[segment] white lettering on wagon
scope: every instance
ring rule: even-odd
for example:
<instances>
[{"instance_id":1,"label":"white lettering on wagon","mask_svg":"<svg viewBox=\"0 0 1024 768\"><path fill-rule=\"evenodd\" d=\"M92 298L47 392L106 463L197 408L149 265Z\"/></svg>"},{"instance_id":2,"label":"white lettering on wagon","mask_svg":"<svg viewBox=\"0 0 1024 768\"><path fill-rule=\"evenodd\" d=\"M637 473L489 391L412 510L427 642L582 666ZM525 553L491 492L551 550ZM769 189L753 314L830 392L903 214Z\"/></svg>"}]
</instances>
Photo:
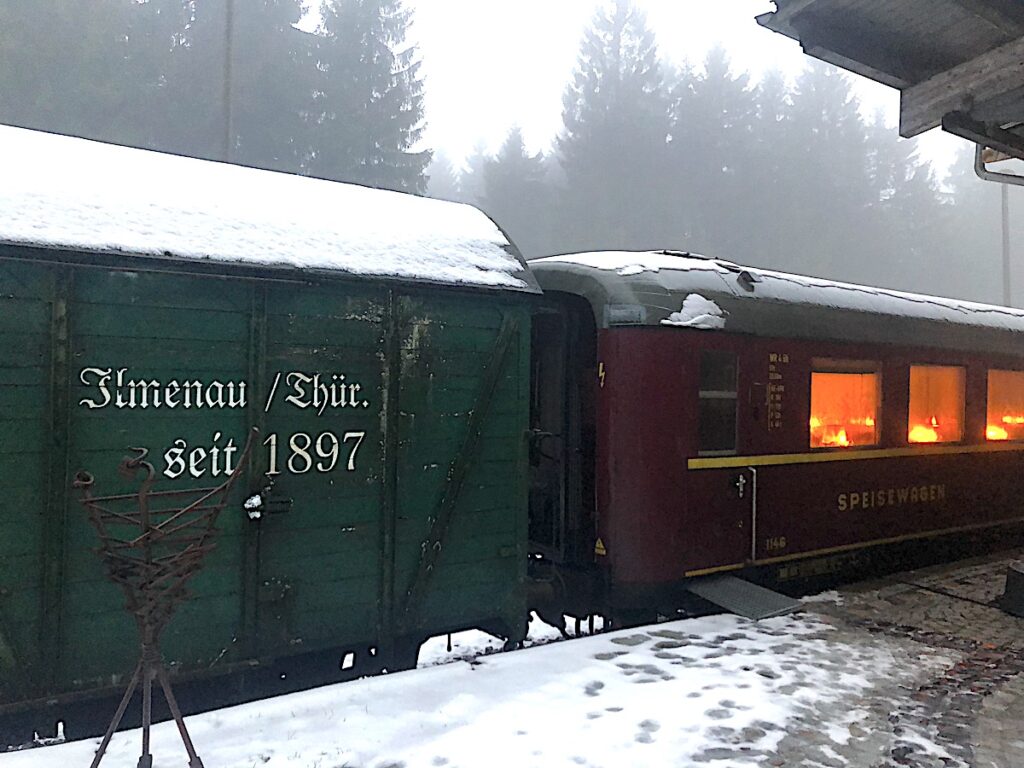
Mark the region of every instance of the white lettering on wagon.
<instances>
[{"instance_id":1,"label":"white lettering on wagon","mask_svg":"<svg viewBox=\"0 0 1024 768\"><path fill-rule=\"evenodd\" d=\"M94 393L81 399L78 403L90 409L98 409L110 406L120 409L175 408L245 408L247 404L246 395L246 385L244 381L233 382L186 380L180 382L176 379L164 383L156 379L141 379L129 378L129 368L120 368L115 371L111 368L88 367L81 370L79 380L83 385L95 389Z\"/></svg>"},{"instance_id":2,"label":"white lettering on wagon","mask_svg":"<svg viewBox=\"0 0 1024 768\"><path fill-rule=\"evenodd\" d=\"M840 493L837 497L837 509L841 512L849 510L864 510L883 507L897 507L911 504L944 503L947 497L945 484L929 484L925 485L883 488L846 493Z\"/></svg>"},{"instance_id":3,"label":"white lettering on wagon","mask_svg":"<svg viewBox=\"0 0 1024 768\"><path fill-rule=\"evenodd\" d=\"M291 389L291 393L285 397L285 401L301 409L310 408L316 410L318 415L323 415L325 408L368 407L370 402L362 399L357 400L357 396L362 387L359 383L347 382L344 374L334 374L330 377L323 377L319 374L309 375L302 372L292 372L286 375L286 383Z\"/></svg>"},{"instance_id":4,"label":"white lettering on wagon","mask_svg":"<svg viewBox=\"0 0 1024 768\"><path fill-rule=\"evenodd\" d=\"M79 371L79 382L89 390L77 403L86 409L243 409L248 407L247 384L244 380L228 381L175 378L166 381L148 377L132 376L128 368L84 367ZM261 443L266 449L265 473L269 476L284 474L329 473L334 471L355 472L358 452L368 433L364 430L350 430L347 426L341 430L333 428L315 432L272 433ZM370 401L360 396L364 386L340 373L281 371L273 375L263 411L269 413L282 382L283 405L315 413L318 418L337 409L369 408ZM173 479L185 476L195 478L228 476L235 470L239 445L222 431L216 431L196 444L183 437L176 438L162 454L164 476Z\"/></svg>"},{"instance_id":5,"label":"white lettering on wagon","mask_svg":"<svg viewBox=\"0 0 1024 768\"><path fill-rule=\"evenodd\" d=\"M228 476L234 471L233 458L238 449L233 439L229 439L223 446L217 445L223 436L219 431L213 434L212 444L209 448L195 447L189 450L186 440L180 438L175 440L172 445L164 454L165 466L164 475L172 479L179 477L187 471L194 478L202 477L209 470L211 478L223 475Z\"/></svg>"}]
</instances>

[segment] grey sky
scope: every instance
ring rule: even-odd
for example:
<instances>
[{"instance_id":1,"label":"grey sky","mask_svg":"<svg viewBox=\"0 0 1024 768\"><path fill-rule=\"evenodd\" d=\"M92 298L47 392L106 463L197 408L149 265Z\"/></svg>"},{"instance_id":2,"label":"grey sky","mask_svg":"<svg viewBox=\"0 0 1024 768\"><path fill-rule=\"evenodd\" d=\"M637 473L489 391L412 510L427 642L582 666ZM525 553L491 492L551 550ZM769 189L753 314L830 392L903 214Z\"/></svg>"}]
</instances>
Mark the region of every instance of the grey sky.
<instances>
[{"instance_id":1,"label":"grey sky","mask_svg":"<svg viewBox=\"0 0 1024 768\"><path fill-rule=\"evenodd\" d=\"M592 19L598 0L405 0L415 17L410 37L420 48L426 82L427 144L459 162L480 143L493 152L513 125L520 124L532 150L546 149L561 126L561 93L571 77L583 31ZM758 26L753 17L774 8L768 0L635 0L646 13L664 59L699 64L712 46L719 44L728 51L736 71L749 71L756 77L773 66L792 78L808 61L796 43ZM865 113L882 109L894 131L898 114L898 92L850 74ZM934 130L923 140L922 155L944 167L959 141Z\"/></svg>"}]
</instances>

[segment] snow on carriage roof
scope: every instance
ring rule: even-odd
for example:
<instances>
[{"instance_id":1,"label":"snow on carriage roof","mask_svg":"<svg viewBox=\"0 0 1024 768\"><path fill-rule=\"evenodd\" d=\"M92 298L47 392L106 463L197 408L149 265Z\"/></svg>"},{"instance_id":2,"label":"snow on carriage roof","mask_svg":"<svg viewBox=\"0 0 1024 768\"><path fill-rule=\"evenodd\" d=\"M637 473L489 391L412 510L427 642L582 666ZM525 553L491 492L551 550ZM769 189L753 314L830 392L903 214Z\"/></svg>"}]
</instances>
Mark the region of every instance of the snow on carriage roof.
<instances>
[{"instance_id":1,"label":"snow on carriage roof","mask_svg":"<svg viewBox=\"0 0 1024 768\"><path fill-rule=\"evenodd\" d=\"M0 243L72 250L238 263L251 266L277 267L537 292L536 285L514 247L490 218L471 206L358 186L181 157L0 125Z\"/></svg>"},{"instance_id":2,"label":"snow on carriage roof","mask_svg":"<svg viewBox=\"0 0 1024 768\"><path fill-rule=\"evenodd\" d=\"M1024 334L1024 310L851 284L738 265L731 262L687 253L613 251L552 256L530 262L544 290L571 290L585 294L594 306L599 322L658 324L677 311L688 294L699 294L725 309L725 330L761 335L827 338L867 341L887 341L969 349L975 340L962 334L980 329L998 331L1001 339L981 346L1019 355L1021 348L1007 348L1005 334ZM625 310L642 306L642 318ZM896 338L900 332L912 335L908 338ZM894 318L907 322L893 325ZM617 316L610 308L621 309Z\"/></svg>"}]
</instances>

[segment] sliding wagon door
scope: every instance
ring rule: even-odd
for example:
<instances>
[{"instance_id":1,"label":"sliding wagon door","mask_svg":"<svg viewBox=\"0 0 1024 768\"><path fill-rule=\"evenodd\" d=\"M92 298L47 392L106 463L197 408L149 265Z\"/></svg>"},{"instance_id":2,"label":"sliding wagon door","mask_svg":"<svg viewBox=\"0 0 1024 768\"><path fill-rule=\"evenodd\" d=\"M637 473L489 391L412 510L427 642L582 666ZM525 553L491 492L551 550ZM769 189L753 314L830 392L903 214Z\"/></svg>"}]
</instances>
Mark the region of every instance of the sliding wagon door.
<instances>
[{"instance_id":1,"label":"sliding wagon door","mask_svg":"<svg viewBox=\"0 0 1024 768\"><path fill-rule=\"evenodd\" d=\"M271 656L376 641L381 591L382 423L384 326L387 293L335 285L327 289L310 286L272 286L265 292L265 306L256 311L257 323L262 325L264 370L257 386L264 427L259 442L259 468L268 474L273 484L258 518L248 524L259 527L257 605L260 652Z\"/></svg>"},{"instance_id":2,"label":"sliding wagon door","mask_svg":"<svg viewBox=\"0 0 1024 768\"><path fill-rule=\"evenodd\" d=\"M526 625L524 586L526 557L526 441L528 406L529 317L521 307L484 299L461 297L420 299L406 296L400 303L400 348L399 427L394 611L396 631L420 638L453 628L479 626L512 636Z\"/></svg>"}]
</instances>

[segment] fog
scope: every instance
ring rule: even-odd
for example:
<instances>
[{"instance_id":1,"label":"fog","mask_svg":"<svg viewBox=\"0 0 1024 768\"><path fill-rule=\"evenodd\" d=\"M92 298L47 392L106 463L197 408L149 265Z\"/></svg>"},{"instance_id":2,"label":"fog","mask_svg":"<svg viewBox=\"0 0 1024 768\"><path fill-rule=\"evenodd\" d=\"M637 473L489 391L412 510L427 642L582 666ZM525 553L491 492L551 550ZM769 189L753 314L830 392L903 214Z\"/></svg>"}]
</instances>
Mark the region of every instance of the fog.
<instances>
[{"instance_id":1,"label":"fog","mask_svg":"<svg viewBox=\"0 0 1024 768\"><path fill-rule=\"evenodd\" d=\"M966 143L949 170L935 168L917 143L902 140L854 77L808 59L779 69L751 51L750 39L777 40L768 30L743 31L743 45L710 47L677 32L686 17L623 1L573 0L571 24L563 14L548 20L530 3L472 3L473 26L453 15L445 38L438 3L391 0L337 0L310 8L305 0L246 0L229 6L186 0L101 0L88 4L49 0L8 0L0 5L0 122L178 153L470 202L487 210L530 258L558 252L616 248L668 248L694 251L752 265L956 297L999 302L1001 294L1000 186L975 179ZM1020 191L1012 189L1010 208L1015 304L1024 302L1024 266L1015 256L1024 235ZM474 86L455 89L444 75L458 70L460 59ZM718 25L737 25L737 3L723 3ZM714 4L706 3L701 23L714 25ZM445 6L450 14L471 13L461 1ZM764 10L765 3L749 3L749 17ZM513 25L517 13L534 17ZM466 153L471 137L480 147Z\"/></svg>"}]
</instances>

